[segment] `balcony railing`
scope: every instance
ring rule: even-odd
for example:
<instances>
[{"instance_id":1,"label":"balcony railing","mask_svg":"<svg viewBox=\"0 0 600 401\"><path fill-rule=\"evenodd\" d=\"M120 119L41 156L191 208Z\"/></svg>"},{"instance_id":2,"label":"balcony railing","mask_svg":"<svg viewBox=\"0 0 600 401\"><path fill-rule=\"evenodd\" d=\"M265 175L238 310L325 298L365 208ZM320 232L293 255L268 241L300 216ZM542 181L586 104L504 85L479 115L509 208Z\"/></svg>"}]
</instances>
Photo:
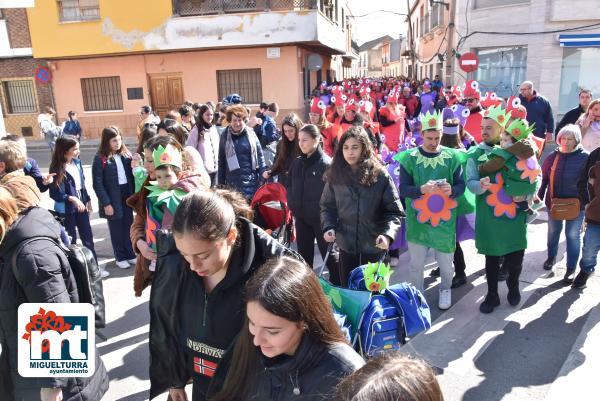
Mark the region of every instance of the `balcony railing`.
<instances>
[{"instance_id":1,"label":"balcony railing","mask_svg":"<svg viewBox=\"0 0 600 401\"><path fill-rule=\"evenodd\" d=\"M185 16L202 15L221 14L251 12L259 12L273 10L292 10L317 9L317 0L173 0L173 11L175 15Z\"/></svg>"}]
</instances>

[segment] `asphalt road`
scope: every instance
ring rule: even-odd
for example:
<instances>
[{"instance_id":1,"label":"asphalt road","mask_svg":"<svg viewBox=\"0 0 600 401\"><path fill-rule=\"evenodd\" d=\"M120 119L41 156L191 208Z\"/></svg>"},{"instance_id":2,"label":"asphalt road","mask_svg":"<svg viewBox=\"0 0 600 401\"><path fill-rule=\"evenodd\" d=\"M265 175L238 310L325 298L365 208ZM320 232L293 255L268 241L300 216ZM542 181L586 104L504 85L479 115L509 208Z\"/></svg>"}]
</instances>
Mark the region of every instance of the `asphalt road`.
<instances>
[{"instance_id":1,"label":"asphalt road","mask_svg":"<svg viewBox=\"0 0 600 401\"><path fill-rule=\"evenodd\" d=\"M438 376L446 401L460 401L597 400L597 385L592 380L600 369L600 309L596 307L600 299L600 279L595 274L584 291L574 291L560 283L565 267L563 255L565 249L564 236L560 246L559 261L553 272L544 271L541 266L546 257L546 225L543 218L529 226L529 243L520 284L523 299L517 307L510 307L506 301L506 285L500 285L501 306L491 315L482 315L477 308L485 295L484 258L476 253L473 241L465 241L462 245L467 261L468 284L452 292L453 307L443 313L436 308L439 279L426 278L426 297L431 307L433 327L409 341L404 350L427 359L439 372ZM139 298L134 297L132 286L132 269L122 270L115 267L106 222L93 213L92 224L99 261L111 274L103 283L107 304L107 327L103 331L108 340L97 344L111 379L109 391L103 401L142 401L148 399L148 332L149 326L148 307L149 289ZM407 280L408 254L403 253L392 277L393 282ZM90 166L95 150L83 147L81 157L85 166L87 183L91 193ZM30 156L37 159L42 168L49 165L49 151L30 147ZM434 268L436 263L430 258L427 269ZM51 207L52 203L45 195L44 205ZM166 395L155 399L166 400Z\"/></svg>"}]
</instances>

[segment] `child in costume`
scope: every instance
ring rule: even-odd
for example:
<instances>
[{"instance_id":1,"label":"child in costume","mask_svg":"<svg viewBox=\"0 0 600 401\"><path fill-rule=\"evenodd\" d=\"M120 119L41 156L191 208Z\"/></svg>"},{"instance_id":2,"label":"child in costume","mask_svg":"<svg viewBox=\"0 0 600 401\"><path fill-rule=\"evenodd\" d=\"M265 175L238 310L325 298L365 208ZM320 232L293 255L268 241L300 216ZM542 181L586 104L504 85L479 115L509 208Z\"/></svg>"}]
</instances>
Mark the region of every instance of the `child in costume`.
<instances>
[{"instance_id":1,"label":"child in costume","mask_svg":"<svg viewBox=\"0 0 600 401\"><path fill-rule=\"evenodd\" d=\"M518 208L528 214L527 223L537 219L538 212L531 206L535 204L541 204L535 195L539 181L541 170L536 158L534 149L528 139L534 129L534 125L529 126L526 120L516 119L511 122L502 134L500 146L495 147L487 157L487 161L479 166L479 172L482 177L499 172L502 176L503 181L507 184L507 193L516 204ZM508 120L506 113L499 107L493 107L486 111L486 117L490 118L497 122L500 126L505 127Z\"/></svg>"},{"instance_id":2,"label":"child in costume","mask_svg":"<svg viewBox=\"0 0 600 401\"><path fill-rule=\"evenodd\" d=\"M152 153L152 159L154 164L156 181L152 181L147 188L149 192L147 199L146 242L156 253L156 232L160 229L170 229L175 211L181 200L186 194L204 185L200 174L186 174L182 171L183 161L182 152L172 145L168 144L165 146L159 145ZM150 271L154 271L155 260L150 266Z\"/></svg>"}]
</instances>

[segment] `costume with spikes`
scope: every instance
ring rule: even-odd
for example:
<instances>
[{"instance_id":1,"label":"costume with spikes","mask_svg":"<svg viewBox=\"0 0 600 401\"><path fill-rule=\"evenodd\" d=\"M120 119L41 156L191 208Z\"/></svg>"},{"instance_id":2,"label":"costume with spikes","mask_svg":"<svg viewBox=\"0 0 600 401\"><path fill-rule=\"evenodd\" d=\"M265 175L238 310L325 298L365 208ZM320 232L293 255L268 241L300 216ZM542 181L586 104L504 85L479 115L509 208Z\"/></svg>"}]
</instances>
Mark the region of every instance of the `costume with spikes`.
<instances>
[{"instance_id":1,"label":"costume with spikes","mask_svg":"<svg viewBox=\"0 0 600 401\"><path fill-rule=\"evenodd\" d=\"M429 247L445 253L454 253L456 246L456 225L458 202L454 197L443 194L441 191L421 195L417 199L406 198L406 238L410 242ZM457 170L461 170L461 158L458 151L442 146L440 153L433 157L428 157L423 154L420 147L399 153L394 157L405 171L412 178L414 186L419 187L431 180L445 180L449 185L454 185L455 174ZM442 114L436 111L435 113L427 113L420 116L423 132L430 130L436 130L443 131Z\"/></svg>"}]
</instances>

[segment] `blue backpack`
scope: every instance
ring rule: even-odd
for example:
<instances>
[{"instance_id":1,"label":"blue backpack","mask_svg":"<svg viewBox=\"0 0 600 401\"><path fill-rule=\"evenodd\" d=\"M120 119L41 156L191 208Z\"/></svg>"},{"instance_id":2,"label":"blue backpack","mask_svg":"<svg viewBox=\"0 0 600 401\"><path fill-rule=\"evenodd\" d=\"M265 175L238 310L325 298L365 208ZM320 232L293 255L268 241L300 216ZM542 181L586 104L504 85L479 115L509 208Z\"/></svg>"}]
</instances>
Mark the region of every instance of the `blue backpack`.
<instances>
[{"instance_id":1,"label":"blue backpack","mask_svg":"<svg viewBox=\"0 0 600 401\"><path fill-rule=\"evenodd\" d=\"M62 133L63 135L67 135L78 136L81 132L81 128L79 122L75 120L67 120L65 124Z\"/></svg>"},{"instance_id":2,"label":"blue backpack","mask_svg":"<svg viewBox=\"0 0 600 401\"><path fill-rule=\"evenodd\" d=\"M371 297L369 305L364 312L358 335L359 346L364 357L371 357L379 353L391 350L398 350L406 341L406 333L401 309L399 309L395 303L390 301L389 297L383 294L376 294Z\"/></svg>"},{"instance_id":3,"label":"blue backpack","mask_svg":"<svg viewBox=\"0 0 600 401\"><path fill-rule=\"evenodd\" d=\"M408 283L399 283L388 287L382 294L386 299L388 303L399 309L401 315L403 319L403 327L407 336L411 337L431 327L431 316L430 309L423 295L413 286ZM365 266L360 266L352 271L350 275L348 285L350 289L366 291L363 272Z\"/></svg>"}]
</instances>

